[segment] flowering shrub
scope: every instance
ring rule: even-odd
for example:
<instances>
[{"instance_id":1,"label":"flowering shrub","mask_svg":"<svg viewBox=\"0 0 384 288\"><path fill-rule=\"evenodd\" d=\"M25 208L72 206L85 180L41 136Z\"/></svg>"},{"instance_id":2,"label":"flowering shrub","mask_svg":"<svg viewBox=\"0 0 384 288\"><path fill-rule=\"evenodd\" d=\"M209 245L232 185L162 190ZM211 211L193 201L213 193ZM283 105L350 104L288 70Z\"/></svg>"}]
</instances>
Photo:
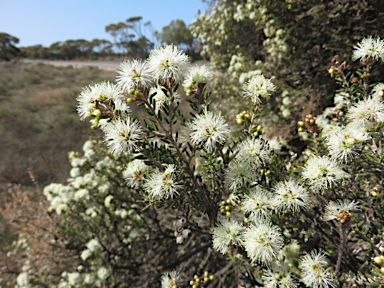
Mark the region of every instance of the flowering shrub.
<instances>
[{"instance_id":1,"label":"flowering shrub","mask_svg":"<svg viewBox=\"0 0 384 288\"><path fill-rule=\"evenodd\" d=\"M356 0L327 1L319 0L300 1L296 0L277 1L261 0L222 0L220 1L205 1L210 3L210 8L196 18L190 27L192 35L204 43L202 54L210 59L211 66L220 73L211 81L213 96L219 98L226 104L219 108L228 119L234 118L238 109L245 110L244 101L238 101L242 96L242 86L254 76L262 74L268 78L272 77L277 89L273 97L263 105L259 122L272 128L275 134L283 134L288 142L296 138L295 129L296 120L308 114L319 114L326 107L332 105L331 96L337 87L325 72L330 58L337 54L343 59L349 59L352 51L353 45L368 34L379 36L384 28L384 24L376 19L381 19L383 13L381 0L372 0L364 2ZM382 66L370 77L376 81L382 81L380 76L383 72ZM354 70L358 68L355 64L350 63Z\"/></svg>"},{"instance_id":2,"label":"flowering shrub","mask_svg":"<svg viewBox=\"0 0 384 288\"><path fill-rule=\"evenodd\" d=\"M233 126L218 111L212 111L208 86L213 77L207 67L190 67L188 57L174 46L160 47L150 53L148 60L125 61L120 66L116 84L105 82L88 86L78 95L80 119L90 118L92 127L102 129L106 146L94 140L85 142L83 156L73 152L69 154L72 167L67 185L51 184L43 190L50 204L48 212L59 214L62 219L59 234L67 239L67 245L78 252L71 271L62 272L52 287L150 287L159 286L165 287L336 287L341 284L350 287L378 286L384 284L383 195L382 179L384 106L382 102L384 84L369 84L371 69L384 58L383 44L380 39L366 38L356 46L353 57L363 65L356 75L349 72L346 63L334 57L329 73L341 87L336 106L328 108L316 117L309 115L298 122L299 132L306 142L306 147L301 156L281 140L263 138L258 121L259 113L265 103L274 97L275 83L261 74L252 76L244 85L242 94L248 101L247 112L238 117L237 125L241 125L241 135L233 133ZM135 117L134 103L146 110L146 117ZM37 276L30 269L23 272L20 283ZM183 86L189 98L179 96L179 86Z\"/></svg>"}]
</instances>

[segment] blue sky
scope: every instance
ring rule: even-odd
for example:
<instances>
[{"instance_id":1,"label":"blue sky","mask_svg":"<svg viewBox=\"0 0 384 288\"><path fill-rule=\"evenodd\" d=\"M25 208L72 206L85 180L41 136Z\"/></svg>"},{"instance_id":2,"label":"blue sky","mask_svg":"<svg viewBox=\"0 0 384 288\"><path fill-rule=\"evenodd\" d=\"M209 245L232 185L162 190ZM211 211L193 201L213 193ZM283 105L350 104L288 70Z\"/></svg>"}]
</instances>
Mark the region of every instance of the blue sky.
<instances>
[{"instance_id":1,"label":"blue sky","mask_svg":"<svg viewBox=\"0 0 384 288\"><path fill-rule=\"evenodd\" d=\"M79 0L0 0L0 32L5 32L20 39L18 46L28 46L40 44L48 46L55 42L71 39L82 39L91 40L96 38L105 39L112 41L112 37L105 31L105 26L114 23L123 22L130 17L139 16L143 16L143 23L151 21L154 30L161 31L162 27L167 25L173 20L178 19L182 19L187 25L190 24L197 14L199 9L203 12L206 6L201 0Z\"/></svg>"}]
</instances>

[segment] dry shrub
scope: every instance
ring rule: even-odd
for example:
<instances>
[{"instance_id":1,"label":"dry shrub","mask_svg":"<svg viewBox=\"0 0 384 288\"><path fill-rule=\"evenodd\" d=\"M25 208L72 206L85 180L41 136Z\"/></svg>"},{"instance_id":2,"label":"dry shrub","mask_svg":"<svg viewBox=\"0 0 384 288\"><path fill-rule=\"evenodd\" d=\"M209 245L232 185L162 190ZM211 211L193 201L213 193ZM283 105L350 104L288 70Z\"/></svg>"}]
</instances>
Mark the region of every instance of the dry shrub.
<instances>
[{"instance_id":1,"label":"dry shrub","mask_svg":"<svg viewBox=\"0 0 384 288\"><path fill-rule=\"evenodd\" d=\"M11 186L7 192L9 195L6 199L4 207L0 209L0 214L2 218L8 221L8 225L11 225L16 235L21 236L27 239L29 248L16 251L12 251L12 246L10 242L5 249L9 252L3 251L0 257L0 267L2 280L1 285L7 285L1 287L7 287L14 283L18 274L22 272L22 267L28 260L31 266L31 270L35 276L43 282L57 280L62 271L71 269L71 262L77 258L76 252L66 247L65 240L58 232L59 223L56 215L49 214L46 210L48 206L44 197L39 189L23 189L19 186Z\"/></svg>"}]
</instances>

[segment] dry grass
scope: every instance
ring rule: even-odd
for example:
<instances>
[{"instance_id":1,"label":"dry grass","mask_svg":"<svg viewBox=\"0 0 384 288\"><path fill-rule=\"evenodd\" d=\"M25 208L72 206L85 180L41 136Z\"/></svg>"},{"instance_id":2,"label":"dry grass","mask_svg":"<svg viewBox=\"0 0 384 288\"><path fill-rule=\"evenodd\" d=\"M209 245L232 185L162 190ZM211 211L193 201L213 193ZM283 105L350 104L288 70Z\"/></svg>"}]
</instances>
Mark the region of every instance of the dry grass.
<instances>
[{"instance_id":1,"label":"dry grass","mask_svg":"<svg viewBox=\"0 0 384 288\"><path fill-rule=\"evenodd\" d=\"M19 63L0 63L0 134L2 138L0 145L0 182L31 185L28 175L28 168L33 168L38 182L43 185L55 181L65 181L68 176L69 166L67 159L67 152L73 150L80 150L83 143L88 138L90 134L97 135L96 131L90 131L88 123L79 121L76 111L76 98L81 88L93 82L97 82L105 79L114 80L115 73L92 67L83 68L59 67L40 65L31 65Z\"/></svg>"}]
</instances>

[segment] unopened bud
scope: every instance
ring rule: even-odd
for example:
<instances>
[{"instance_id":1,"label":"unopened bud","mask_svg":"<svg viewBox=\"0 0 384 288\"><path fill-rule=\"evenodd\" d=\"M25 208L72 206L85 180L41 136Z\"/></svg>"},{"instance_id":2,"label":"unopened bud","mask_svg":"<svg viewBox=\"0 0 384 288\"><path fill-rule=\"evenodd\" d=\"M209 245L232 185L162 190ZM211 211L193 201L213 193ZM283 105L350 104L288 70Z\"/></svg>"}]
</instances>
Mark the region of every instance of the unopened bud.
<instances>
[{"instance_id":1,"label":"unopened bud","mask_svg":"<svg viewBox=\"0 0 384 288\"><path fill-rule=\"evenodd\" d=\"M135 91L133 95L137 97L140 97L140 91Z\"/></svg>"},{"instance_id":2,"label":"unopened bud","mask_svg":"<svg viewBox=\"0 0 384 288\"><path fill-rule=\"evenodd\" d=\"M134 98L128 98L127 101L128 103L132 103L136 101L136 99Z\"/></svg>"},{"instance_id":3,"label":"unopened bud","mask_svg":"<svg viewBox=\"0 0 384 288\"><path fill-rule=\"evenodd\" d=\"M376 190L371 190L370 193L373 197L376 197L378 194Z\"/></svg>"},{"instance_id":4,"label":"unopened bud","mask_svg":"<svg viewBox=\"0 0 384 288\"><path fill-rule=\"evenodd\" d=\"M298 132L304 132L305 131L304 128L300 127L299 129L298 127Z\"/></svg>"},{"instance_id":5,"label":"unopened bud","mask_svg":"<svg viewBox=\"0 0 384 288\"><path fill-rule=\"evenodd\" d=\"M373 261L377 264L381 265L383 262L383 261L382 257L378 256L375 256L377 257L374 257Z\"/></svg>"},{"instance_id":6,"label":"unopened bud","mask_svg":"<svg viewBox=\"0 0 384 288\"><path fill-rule=\"evenodd\" d=\"M297 122L298 126L302 127L306 124L302 121L299 121Z\"/></svg>"},{"instance_id":7,"label":"unopened bud","mask_svg":"<svg viewBox=\"0 0 384 288\"><path fill-rule=\"evenodd\" d=\"M101 111L98 109L97 109L93 111L92 114L93 115L97 117L99 117L101 115Z\"/></svg>"},{"instance_id":8,"label":"unopened bud","mask_svg":"<svg viewBox=\"0 0 384 288\"><path fill-rule=\"evenodd\" d=\"M135 91L134 89L129 89L129 94L134 95Z\"/></svg>"}]
</instances>

